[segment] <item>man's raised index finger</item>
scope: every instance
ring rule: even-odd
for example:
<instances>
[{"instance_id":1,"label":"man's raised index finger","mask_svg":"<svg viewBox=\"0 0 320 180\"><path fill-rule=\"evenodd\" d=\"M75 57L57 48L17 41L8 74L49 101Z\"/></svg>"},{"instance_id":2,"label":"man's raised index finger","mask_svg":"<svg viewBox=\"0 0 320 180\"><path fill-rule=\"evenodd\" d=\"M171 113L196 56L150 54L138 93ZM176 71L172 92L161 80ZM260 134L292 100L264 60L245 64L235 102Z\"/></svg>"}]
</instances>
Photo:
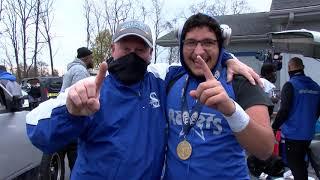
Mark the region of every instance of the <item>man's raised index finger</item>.
<instances>
[{"instance_id":1,"label":"man's raised index finger","mask_svg":"<svg viewBox=\"0 0 320 180\"><path fill-rule=\"evenodd\" d=\"M108 67L106 62L104 62L100 64L99 71L97 75L96 76L95 81L97 89L98 90L100 90L101 87L104 79L106 75L106 70L107 72Z\"/></svg>"},{"instance_id":2,"label":"man's raised index finger","mask_svg":"<svg viewBox=\"0 0 320 180\"><path fill-rule=\"evenodd\" d=\"M206 63L199 54L197 57L198 61L200 64L203 71L203 73L207 81L208 80L215 79L215 78L212 73L210 69Z\"/></svg>"}]
</instances>

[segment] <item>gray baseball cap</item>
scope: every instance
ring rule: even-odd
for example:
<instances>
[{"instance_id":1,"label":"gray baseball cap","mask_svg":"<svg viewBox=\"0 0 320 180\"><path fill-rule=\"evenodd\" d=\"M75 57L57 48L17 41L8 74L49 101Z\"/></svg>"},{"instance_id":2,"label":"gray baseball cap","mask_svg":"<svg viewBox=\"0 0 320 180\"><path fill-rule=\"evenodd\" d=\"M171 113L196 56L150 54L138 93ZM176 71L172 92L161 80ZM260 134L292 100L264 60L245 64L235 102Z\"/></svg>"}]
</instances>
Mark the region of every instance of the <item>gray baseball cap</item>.
<instances>
[{"instance_id":1,"label":"gray baseball cap","mask_svg":"<svg viewBox=\"0 0 320 180\"><path fill-rule=\"evenodd\" d=\"M120 24L118 26L112 38L112 40L114 43L119 41L122 38L131 35L137 36L143 39L148 45L148 46L152 48L153 46L153 42L151 30L149 26L142 22L134 20L130 20L132 21L127 21Z\"/></svg>"}]
</instances>

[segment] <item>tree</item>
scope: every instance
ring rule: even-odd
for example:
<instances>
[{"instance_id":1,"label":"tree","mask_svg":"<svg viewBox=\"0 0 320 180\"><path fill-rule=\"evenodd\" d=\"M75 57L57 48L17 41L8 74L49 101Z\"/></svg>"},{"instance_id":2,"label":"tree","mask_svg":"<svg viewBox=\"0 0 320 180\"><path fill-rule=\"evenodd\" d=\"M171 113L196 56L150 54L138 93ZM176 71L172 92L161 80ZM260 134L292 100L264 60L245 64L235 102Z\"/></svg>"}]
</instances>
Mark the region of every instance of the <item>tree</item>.
<instances>
[{"instance_id":1,"label":"tree","mask_svg":"<svg viewBox=\"0 0 320 180\"><path fill-rule=\"evenodd\" d=\"M207 1L199 2L201 3L191 5L189 8L192 14L198 13L201 12L207 14L211 16L218 16L227 14L227 1L217 0L216 0L212 3L208 3Z\"/></svg>"},{"instance_id":2,"label":"tree","mask_svg":"<svg viewBox=\"0 0 320 180\"><path fill-rule=\"evenodd\" d=\"M53 69L52 77L53 76L59 76L59 73L57 69Z\"/></svg>"},{"instance_id":3,"label":"tree","mask_svg":"<svg viewBox=\"0 0 320 180\"><path fill-rule=\"evenodd\" d=\"M48 67L49 66L46 62L42 61L38 61L37 63L38 63L36 67L39 69L37 70L38 74L37 75L33 72L37 72L33 69L35 68L35 66L31 66L30 70L31 70L29 75L30 77L43 76L48 76L50 75L49 71L50 71ZM57 76L59 74L57 70L55 69L54 68L52 75L53 76Z\"/></svg>"},{"instance_id":4,"label":"tree","mask_svg":"<svg viewBox=\"0 0 320 180\"><path fill-rule=\"evenodd\" d=\"M3 7L5 6L3 6L4 0L0 0L0 23L2 19L2 13L4 9Z\"/></svg>"},{"instance_id":5,"label":"tree","mask_svg":"<svg viewBox=\"0 0 320 180\"><path fill-rule=\"evenodd\" d=\"M52 42L53 37L51 34L52 21L51 17L53 17L52 12L53 0L48 0L42 5L44 5L42 12L41 18L43 26L43 30L40 30L41 33L44 39L47 44L49 52L50 63L51 67L51 75L54 75L55 71L54 73L53 59L53 55Z\"/></svg>"},{"instance_id":6,"label":"tree","mask_svg":"<svg viewBox=\"0 0 320 180\"><path fill-rule=\"evenodd\" d=\"M92 11L92 4L88 1L90 0L85 0L84 4L84 8L85 12L84 14L86 22L86 28L87 36L86 40L87 46L88 48L90 44L91 31L90 26L91 28L91 19L90 19Z\"/></svg>"},{"instance_id":7,"label":"tree","mask_svg":"<svg viewBox=\"0 0 320 180\"><path fill-rule=\"evenodd\" d=\"M8 50L8 46L2 44L1 46L3 50L4 48L5 53L5 57L1 60L1 65L3 65L12 73L14 73L14 68L12 60L10 54Z\"/></svg>"},{"instance_id":8,"label":"tree","mask_svg":"<svg viewBox=\"0 0 320 180\"><path fill-rule=\"evenodd\" d=\"M86 13L84 14L86 19L87 27L87 42L89 38L94 40L91 44L93 52L93 56L95 64L99 64L101 62L106 58L111 57L111 48L112 36L115 31L117 26L128 18L132 9L132 4L131 0L105 0L102 5L97 3L89 5L85 1L84 9ZM94 15L90 16L91 12ZM102 10L101 7L105 7Z\"/></svg>"},{"instance_id":9,"label":"tree","mask_svg":"<svg viewBox=\"0 0 320 180\"><path fill-rule=\"evenodd\" d=\"M132 9L132 5L131 0L115 0L109 1L105 0L104 2L105 6L105 22L107 22L107 26L111 33L113 35L116 29L116 28L119 24L127 19L130 13L129 13Z\"/></svg>"},{"instance_id":10,"label":"tree","mask_svg":"<svg viewBox=\"0 0 320 180\"><path fill-rule=\"evenodd\" d=\"M94 49L93 54L94 62L98 63L101 62L104 57L105 54L103 52L106 50L103 48L110 48L110 45L109 47L105 47L103 43L107 41L105 39L107 35L104 31L108 31L110 34L110 31L106 30L106 25L103 21L102 13L98 8L94 8L94 14L96 25L96 37L93 39L95 40L92 46Z\"/></svg>"},{"instance_id":11,"label":"tree","mask_svg":"<svg viewBox=\"0 0 320 180\"><path fill-rule=\"evenodd\" d=\"M48 68L48 64L47 63L42 61L38 61L38 65L34 67L39 67L39 75L42 76L48 76L49 74ZM33 76L37 76L37 74L36 74Z\"/></svg>"},{"instance_id":12,"label":"tree","mask_svg":"<svg viewBox=\"0 0 320 180\"><path fill-rule=\"evenodd\" d=\"M22 36L21 35L22 45L22 49L23 69L24 77L26 77L28 76L27 67L27 49L28 39L27 32L28 28L31 24L30 25L30 20L32 17L32 12L36 4L34 0L26 1L28 0L14 0L16 1L10 2L14 5L14 9L18 16L20 20L21 25L20 28ZM16 2L17 2L17 4L13 4Z\"/></svg>"},{"instance_id":13,"label":"tree","mask_svg":"<svg viewBox=\"0 0 320 180\"><path fill-rule=\"evenodd\" d=\"M155 41L159 38L161 31L162 33L164 29L163 22L163 17L162 13L163 1L162 2L159 0L152 0L152 10L153 8L152 14L154 26L155 34ZM154 52L154 62L155 64L157 62L157 58L159 54L158 50L159 50L156 44L155 43Z\"/></svg>"},{"instance_id":14,"label":"tree","mask_svg":"<svg viewBox=\"0 0 320 180\"><path fill-rule=\"evenodd\" d=\"M199 3L190 5L189 9L192 15L193 14L200 12L207 14L211 16L218 16L230 14L238 14L247 12L251 11L251 8L250 8L248 3L247 0L227 0L229 1L221 0L214 0L213 2L203 1Z\"/></svg>"},{"instance_id":15,"label":"tree","mask_svg":"<svg viewBox=\"0 0 320 180\"><path fill-rule=\"evenodd\" d=\"M17 70L17 75L18 79L22 79L21 74L21 69L19 65L19 44L18 21L18 17L15 8L15 3L8 0L6 2L5 9L7 16L7 17L4 22L5 28L6 28L5 31L9 38L11 42L12 47L14 54Z\"/></svg>"},{"instance_id":16,"label":"tree","mask_svg":"<svg viewBox=\"0 0 320 180\"><path fill-rule=\"evenodd\" d=\"M132 19L138 19L143 22L145 22L147 19L149 15L151 15L150 9L147 8L148 6L146 2L147 1L139 0L133 0L132 7L133 11L131 11L132 13Z\"/></svg>"},{"instance_id":17,"label":"tree","mask_svg":"<svg viewBox=\"0 0 320 180\"><path fill-rule=\"evenodd\" d=\"M99 33L95 40L95 43L92 49L93 51L93 58L94 64L98 65L99 64L107 58L110 58L111 56L111 46L112 38L111 34L109 30L104 30Z\"/></svg>"},{"instance_id":18,"label":"tree","mask_svg":"<svg viewBox=\"0 0 320 180\"><path fill-rule=\"evenodd\" d=\"M247 1L245 0L231 0L231 13L234 14L238 14L251 12L252 10L249 5Z\"/></svg>"},{"instance_id":19,"label":"tree","mask_svg":"<svg viewBox=\"0 0 320 180\"><path fill-rule=\"evenodd\" d=\"M0 18L2 25L0 28L3 28L2 38L0 40L2 44L7 44L1 48L4 50L3 57L7 53L15 64L14 70L16 67L17 78L21 79L29 76L29 73L37 77L38 61L41 60L42 54L44 47L48 46L52 68L51 72L53 72L53 63L51 42L52 36L50 32L51 22L49 15L52 11L52 4L54 0L0 0ZM1 16L3 10L7 16Z\"/></svg>"},{"instance_id":20,"label":"tree","mask_svg":"<svg viewBox=\"0 0 320 180\"><path fill-rule=\"evenodd\" d=\"M36 0L35 17L36 17L35 20L35 40L34 47L35 45L34 50L33 61L35 66L34 71L35 69L35 75L36 77L38 73L37 70L37 61L38 45L38 40L39 24L39 18L41 13L40 10L41 0Z\"/></svg>"}]
</instances>

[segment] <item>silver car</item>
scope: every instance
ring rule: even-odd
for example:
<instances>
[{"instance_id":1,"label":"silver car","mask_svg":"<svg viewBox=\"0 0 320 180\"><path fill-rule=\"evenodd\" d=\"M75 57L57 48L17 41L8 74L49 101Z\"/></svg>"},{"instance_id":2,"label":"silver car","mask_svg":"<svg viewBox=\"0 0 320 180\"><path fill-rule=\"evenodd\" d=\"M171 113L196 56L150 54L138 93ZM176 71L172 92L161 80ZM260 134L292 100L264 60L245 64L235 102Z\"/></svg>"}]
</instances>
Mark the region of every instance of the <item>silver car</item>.
<instances>
[{"instance_id":1,"label":"silver car","mask_svg":"<svg viewBox=\"0 0 320 180\"><path fill-rule=\"evenodd\" d=\"M28 98L26 96L18 97L13 96L6 90L2 84L0 84L0 148L0 180L19 179L37 179L38 175L38 170L40 162L41 162L42 152L35 148L28 139L26 131L25 118L28 111L24 110L28 105L28 101L24 98ZM24 91L23 93L25 96L26 94Z\"/></svg>"}]
</instances>

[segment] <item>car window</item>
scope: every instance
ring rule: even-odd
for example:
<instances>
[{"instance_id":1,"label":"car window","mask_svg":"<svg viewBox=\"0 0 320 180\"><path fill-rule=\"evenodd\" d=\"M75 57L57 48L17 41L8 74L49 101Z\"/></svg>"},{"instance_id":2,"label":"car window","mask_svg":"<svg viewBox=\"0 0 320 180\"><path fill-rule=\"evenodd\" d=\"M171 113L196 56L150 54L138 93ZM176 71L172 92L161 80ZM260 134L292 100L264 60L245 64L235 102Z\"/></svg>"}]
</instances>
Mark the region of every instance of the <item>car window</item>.
<instances>
[{"instance_id":1,"label":"car window","mask_svg":"<svg viewBox=\"0 0 320 180\"><path fill-rule=\"evenodd\" d=\"M54 80L49 83L49 87L55 89L60 89L62 85L62 81L61 81L57 79L58 80Z\"/></svg>"}]
</instances>

